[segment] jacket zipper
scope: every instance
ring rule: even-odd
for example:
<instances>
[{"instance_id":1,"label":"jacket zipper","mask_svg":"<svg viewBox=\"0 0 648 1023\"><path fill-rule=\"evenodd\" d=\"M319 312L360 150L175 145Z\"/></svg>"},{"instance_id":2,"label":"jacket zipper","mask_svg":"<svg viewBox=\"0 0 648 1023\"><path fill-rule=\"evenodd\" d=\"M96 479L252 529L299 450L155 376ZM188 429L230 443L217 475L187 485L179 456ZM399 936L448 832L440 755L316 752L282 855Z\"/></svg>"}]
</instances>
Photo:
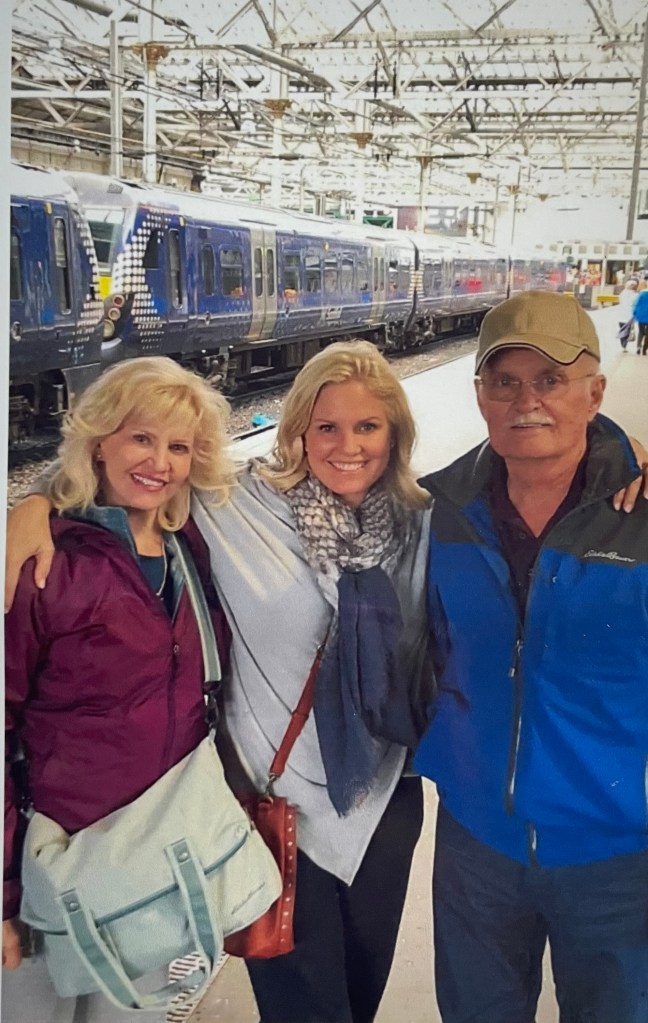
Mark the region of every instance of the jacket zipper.
<instances>
[{"instance_id":1,"label":"jacket zipper","mask_svg":"<svg viewBox=\"0 0 648 1023\"><path fill-rule=\"evenodd\" d=\"M513 814L515 808L514 801L518 758L521 736L522 721L523 679L521 671L521 657L524 644L524 630L527 619L529 606L534 586L538 562L542 553L554 530L546 536L538 551L530 579L523 621L518 618L518 634L515 644L512 664L507 675L514 680L514 707L512 731L507 774L507 783L505 795L505 809L508 814ZM584 506L580 505L566 514L554 528L558 527L568 518ZM647 793L647 814L648 812L648 763L647 765L646 789ZM509 579L511 579L511 573L509 568Z\"/></svg>"},{"instance_id":2,"label":"jacket zipper","mask_svg":"<svg viewBox=\"0 0 648 1023\"><path fill-rule=\"evenodd\" d=\"M182 598L183 588L181 588L176 603L173 621L169 621L172 646L172 656L173 660L172 671L172 676L169 682L167 694L168 724L162 759L162 770L166 771L171 767L170 758L171 751L175 737L176 727L176 695L178 667L177 663L178 647L174 630L175 618L179 607L179 603Z\"/></svg>"},{"instance_id":3,"label":"jacket zipper","mask_svg":"<svg viewBox=\"0 0 648 1023\"><path fill-rule=\"evenodd\" d=\"M514 811L514 801L518 756L520 744L522 720L522 679L520 671L520 660L523 643L521 629L515 644L513 660L507 676L513 680L514 697L513 702L513 718L508 763L505 802L506 812L511 815Z\"/></svg>"},{"instance_id":4,"label":"jacket zipper","mask_svg":"<svg viewBox=\"0 0 648 1023\"><path fill-rule=\"evenodd\" d=\"M172 645L173 665L173 673L169 684L167 696L168 712L168 724L162 760L162 770L166 771L171 767L170 756L176 732L176 715L175 711L177 682L177 658L178 646L174 629L181 602L186 589L185 580L181 579L174 602L173 612L170 617L165 610L165 615L169 620Z\"/></svg>"}]
</instances>

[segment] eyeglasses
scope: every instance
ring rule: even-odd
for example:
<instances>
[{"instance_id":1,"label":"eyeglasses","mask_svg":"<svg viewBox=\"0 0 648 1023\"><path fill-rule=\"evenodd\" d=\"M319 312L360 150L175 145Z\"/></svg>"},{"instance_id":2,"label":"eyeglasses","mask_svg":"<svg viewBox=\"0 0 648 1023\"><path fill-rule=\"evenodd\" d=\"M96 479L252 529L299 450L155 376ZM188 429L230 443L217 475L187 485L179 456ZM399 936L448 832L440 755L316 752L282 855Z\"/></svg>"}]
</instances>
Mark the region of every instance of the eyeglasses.
<instances>
[{"instance_id":1,"label":"eyeglasses","mask_svg":"<svg viewBox=\"0 0 648 1023\"><path fill-rule=\"evenodd\" d=\"M549 370L539 374L531 380L523 380L505 373L492 373L483 377L479 376L474 377L483 390L485 397L489 400L501 402L511 402L518 399L525 384L530 390L536 397L545 398L557 398L565 394L573 382L596 376L593 372L576 377L569 377L565 374L558 371Z\"/></svg>"}]
</instances>

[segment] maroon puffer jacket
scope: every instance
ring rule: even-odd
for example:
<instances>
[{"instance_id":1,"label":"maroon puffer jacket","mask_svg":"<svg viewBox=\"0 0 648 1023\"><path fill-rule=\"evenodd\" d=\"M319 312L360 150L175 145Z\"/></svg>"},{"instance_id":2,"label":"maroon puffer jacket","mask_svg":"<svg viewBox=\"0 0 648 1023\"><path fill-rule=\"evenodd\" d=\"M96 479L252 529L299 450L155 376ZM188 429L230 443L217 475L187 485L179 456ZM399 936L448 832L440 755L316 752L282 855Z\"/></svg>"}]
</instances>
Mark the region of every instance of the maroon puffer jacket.
<instances>
[{"instance_id":1,"label":"maroon puffer jacket","mask_svg":"<svg viewBox=\"0 0 648 1023\"><path fill-rule=\"evenodd\" d=\"M57 551L45 591L34 588L32 561L24 567L13 607L6 617L5 644L6 674L6 738L9 751L14 730L18 730L29 764L29 793L35 809L58 821L68 832L75 832L137 797L200 742L206 733L202 687L204 676L199 634L187 592L183 590L173 623L121 540L105 528L55 517L52 522ZM13 779L5 772L5 870L3 919L16 916L20 900L20 851L23 831ZM229 629L211 586L206 586L221 658L224 663L229 648ZM209 563L206 548L192 521L183 529L203 579Z\"/></svg>"}]
</instances>

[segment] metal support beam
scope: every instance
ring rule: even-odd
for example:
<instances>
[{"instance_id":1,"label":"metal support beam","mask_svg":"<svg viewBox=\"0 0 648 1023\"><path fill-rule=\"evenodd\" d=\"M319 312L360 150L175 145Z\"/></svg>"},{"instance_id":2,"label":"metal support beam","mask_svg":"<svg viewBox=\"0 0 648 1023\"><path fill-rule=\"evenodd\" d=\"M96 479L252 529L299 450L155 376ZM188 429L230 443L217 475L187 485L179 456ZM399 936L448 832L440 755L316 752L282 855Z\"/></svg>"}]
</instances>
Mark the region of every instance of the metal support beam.
<instances>
[{"instance_id":1,"label":"metal support beam","mask_svg":"<svg viewBox=\"0 0 648 1023\"><path fill-rule=\"evenodd\" d=\"M122 122L122 63L119 45L118 24L116 20L110 20L110 94L111 98L110 109L111 130L110 151L110 174L117 177L123 177L123 145Z\"/></svg>"},{"instance_id":2,"label":"metal support beam","mask_svg":"<svg viewBox=\"0 0 648 1023\"><path fill-rule=\"evenodd\" d=\"M352 29L376 7L383 1L381 0L371 0L371 2L348 24L333 37L332 42L337 42L346 36Z\"/></svg>"},{"instance_id":3,"label":"metal support beam","mask_svg":"<svg viewBox=\"0 0 648 1023\"><path fill-rule=\"evenodd\" d=\"M509 8L517 1L515 0L505 0L505 2L488 18L477 28L475 30L476 34L479 35L494 22Z\"/></svg>"},{"instance_id":4,"label":"metal support beam","mask_svg":"<svg viewBox=\"0 0 648 1023\"><path fill-rule=\"evenodd\" d=\"M633 235L636 212L639 176L641 163L641 154L644 130L646 91L648 76L648 14L644 27L644 37L643 58L637 109L637 117L634 154L628 211L628 216L626 232L626 240L631 239Z\"/></svg>"},{"instance_id":5,"label":"metal support beam","mask_svg":"<svg viewBox=\"0 0 648 1023\"><path fill-rule=\"evenodd\" d=\"M425 220L427 197L427 182L429 178L428 170L433 158L427 155L416 157L419 164L419 183L418 206L417 229L422 232L425 226Z\"/></svg>"},{"instance_id":6,"label":"metal support beam","mask_svg":"<svg viewBox=\"0 0 648 1023\"><path fill-rule=\"evenodd\" d=\"M113 17L113 9L112 5L102 3L97 0L65 0L75 6L93 13L109 17ZM122 20L132 22L136 22L138 19L137 14L129 13L123 15Z\"/></svg>"},{"instance_id":7,"label":"metal support beam","mask_svg":"<svg viewBox=\"0 0 648 1023\"><path fill-rule=\"evenodd\" d=\"M143 147L142 176L144 182L155 183L157 174L156 143L156 116L157 54L152 44L154 36L154 14L155 0L150 0L151 7L148 11L140 10L139 21L139 36L142 47L142 57L144 65L143 120Z\"/></svg>"},{"instance_id":8,"label":"metal support beam","mask_svg":"<svg viewBox=\"0 0 648 1023\"><path fill-rule=\"evenodd\" d=\"M357 165L357 172L354 202L354 221L359 224L363 223L365 199L366 177L366 160L364 152L361 149Z\"/></svg>"}]
</instances>

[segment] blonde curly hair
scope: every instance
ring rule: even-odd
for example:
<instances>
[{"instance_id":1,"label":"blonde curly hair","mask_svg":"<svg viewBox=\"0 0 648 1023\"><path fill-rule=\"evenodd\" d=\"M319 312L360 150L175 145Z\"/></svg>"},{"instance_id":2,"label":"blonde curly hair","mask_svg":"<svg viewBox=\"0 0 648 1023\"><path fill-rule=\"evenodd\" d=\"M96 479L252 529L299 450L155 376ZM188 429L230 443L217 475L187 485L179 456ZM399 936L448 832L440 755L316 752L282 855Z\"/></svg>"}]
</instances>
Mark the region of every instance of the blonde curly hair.
<instances>
[{"instance_id":1,"label":"blonde curly hair","mask_svg":"<svg viewBox=\"0 0 648 1023\"><path fill-rule=\"evenodd\" d=\"M190 473L187 481L180 491L158 510L158 522L163 530L177 531L188 519L191 487L197 487L213 492L217 504L224 504L235 481L235 470L226 451L229 407L224 397L210 387L206 381L166 357L141 357L120 363L109 369L83 392L73 410L67 413L62 429L63 439L58 451L60 461L49 485L49 495L56 510L83 509L101 498L101 482L94 459L96 447L102 440L121 429L127 421L135 419L143 424L160 423L180 429L190 429L194 435Z\"/></svg>"},{"instance_id":2,"label":"blonde curly hair","mask_svg":"<svg viewBox=\"0 0 648 1023\"><path fill-rule=\"evenodd\" d=\"M392 447L389 463L383 477L385 485L395 498L409 508L422 508L429 502L429 496L416 482L410 463L416 432L414 420L403 388L387 362L374 345L362 340L333 343L309 360L298 374L284 403L275 445L270 461L257 467L259 474L280 491L287 491L307 475L308 466L303 439L311 420L314 405L322 388L328 384L357 380L363 383L373 396L384 403L391 432Z\"/></svg>"}]
</instances>

